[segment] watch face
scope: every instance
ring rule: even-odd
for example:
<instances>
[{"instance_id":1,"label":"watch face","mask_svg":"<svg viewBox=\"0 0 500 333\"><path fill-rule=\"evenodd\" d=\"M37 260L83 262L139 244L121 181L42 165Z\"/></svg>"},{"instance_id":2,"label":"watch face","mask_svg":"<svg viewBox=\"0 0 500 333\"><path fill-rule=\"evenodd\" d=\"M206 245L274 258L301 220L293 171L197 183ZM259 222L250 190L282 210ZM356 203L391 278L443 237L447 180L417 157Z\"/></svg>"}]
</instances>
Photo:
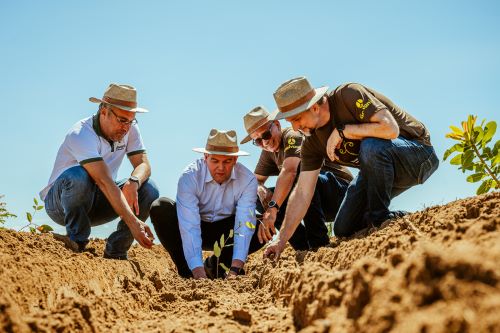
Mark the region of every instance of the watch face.
<instances>
[{"instance_id":1,"label":"watch face","mask_svg":"<svg viewBox=\"0 0 500 333\"><path fill-rule=\"evenodd\" d=\"M269 208L274 207L276 206L276 202L273 200L271 200L268 205Z\"/></svg>"}]
</instances>

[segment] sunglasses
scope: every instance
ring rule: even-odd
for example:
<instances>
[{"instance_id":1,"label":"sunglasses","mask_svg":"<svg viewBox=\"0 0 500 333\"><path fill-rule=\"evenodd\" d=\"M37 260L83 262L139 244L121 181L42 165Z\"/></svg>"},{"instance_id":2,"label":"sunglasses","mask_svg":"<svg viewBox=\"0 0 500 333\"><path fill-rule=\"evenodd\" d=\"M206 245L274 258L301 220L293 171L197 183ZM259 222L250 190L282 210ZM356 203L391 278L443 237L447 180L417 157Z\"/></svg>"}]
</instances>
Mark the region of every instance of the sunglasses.
<instances>
[{"instance_id":1,"label":"sunglasses","mask_svg":"<svg viewBox=\"0 0 500 333\"><path fill-rule=\"evenodd\" d=\"M271 129L274 123L274 120L270 125L268 129L263 133L262 134L260 138L254 139L253 139L252 143L257 146L262 146L263 139L264 140L270 140L272 137Z\"/></svg>"}]
</instances>

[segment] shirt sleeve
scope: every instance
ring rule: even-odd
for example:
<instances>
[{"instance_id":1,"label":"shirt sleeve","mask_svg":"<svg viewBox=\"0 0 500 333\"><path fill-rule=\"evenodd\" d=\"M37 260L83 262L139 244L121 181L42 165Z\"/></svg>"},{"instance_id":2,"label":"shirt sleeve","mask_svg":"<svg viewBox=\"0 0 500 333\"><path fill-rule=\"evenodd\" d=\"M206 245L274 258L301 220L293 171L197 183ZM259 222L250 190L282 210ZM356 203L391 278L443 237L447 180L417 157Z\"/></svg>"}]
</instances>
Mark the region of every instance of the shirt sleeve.
<instances>
[{"instance_id":1,"label":"shirt sleeve","mask_svg":"<svg viewBox=\"0 0 500 333\"><path fill-rule=\"evenodd\" d=\"M99 150L100 142L98 136L93 132L88 130L84 127L78 131L70 132L66 137L66 144L69 152L77 162L81 165L91 162L98 161L103 159Z\"/></svg>"},{"instance_id":2,"label":"shirt sleeve","mask_svg":"<svg viewBox=\"0 0 500 333\"><path fill-rule=\"evenodd\" d=\"M257 164L255 168L255 174L261 175L264 176L274 176L279 174L279 170L276 164L271 156L272 153L268 152L269 151L262 150L262 151Z\"/></svg>"},{"instance_id":3,"label":"shirt sleeve","mask_svg":"<svg viewBox=\"0 0 500 333\"><path fill-rule=\"evenodd\" d=\"M341 92L344 103L348 109L359 122L370 122L370 118L378 111L382 109L386 109L385 105L379 100L363 86L359 84L353 83L344 87Z\"/></svg>"},{"instance_id":4,"label":"shirt sleeve","mask_svg":"<svg viewBox=\"0 0 500 333\"><path fill-rule=\"evenodd\" d=\"M258 184L256 178L252 174L250 179L241 196L237 202L236 209L234 232L234 243L233 260L237 259L246 262L250 243L255 230L256 222L255 211L257 196L257 186ZM247 227L247 221L255 227L253 228Z\"/></svg>"},{"instance_id":5,"label":"shirt sleeve","mask_svg":"<svg viewBox=\"0 0 500 333\"><path fill-rule=\"evenodd\" d=\"M143 143L141 134L140 133L139 128L137 124L134 124L131 128L128 135L128 140L126 149L127 155L127 156L131 156L137 154L144 153L146 150Z\"/></svg>"},{"instance_id":6,"label":"shirt sleeve","mask_svg":"<svg viewBox=\"0 0 500 333\"><path fill-rule=\"evenodd\" d=\"M303 137L301 134L292 130L290 130L285 133L284 134L284 157L285 159L289 157L300 157L300 154Z\"/></svg>"},{"instance_id":7,"label":"shirt sleeve","mask_svg":"<svg viewBox=\"0 0 500 333\"><path fill-rule=\"evenodd\" d=\"M199 200L196 191L197 193L196 182L190 173L184 173L179 180L177 190L176 203L179 226L182 242L184 255L186 259L189 269L193 269L197 267L203 266L201 230L199 208Z\"/></svg>"},{"instance_id":8,"label":"shirt sleeve","mask_svg":"<svg viewBox=\"0 0 500 333\"><path fill-rule=\"evenodd\" d=\"M307 138L304 142L301 149L301 171L311 171L320 169L323 165L324 160L323 153L320 148L315 147L314 141L312 139L314 138Z\"/></svg>"}]
</instances>

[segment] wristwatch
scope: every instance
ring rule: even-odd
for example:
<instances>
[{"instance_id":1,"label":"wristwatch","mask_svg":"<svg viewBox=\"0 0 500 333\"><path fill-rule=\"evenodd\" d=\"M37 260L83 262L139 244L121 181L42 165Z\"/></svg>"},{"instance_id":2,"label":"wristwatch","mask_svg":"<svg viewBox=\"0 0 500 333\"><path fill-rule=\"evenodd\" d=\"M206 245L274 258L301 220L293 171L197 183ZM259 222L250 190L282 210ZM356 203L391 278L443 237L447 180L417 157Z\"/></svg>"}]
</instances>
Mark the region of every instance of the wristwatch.
<instances>
[{"instance_id":1,"label":"wristwatch","mask_svg":"<svg viewBox=\"0 0 500 333\"><path fill-rule=\"evenodd\" d=\"M278 204L275 202L277 201L271 200L268 205L268 208L276 208L279 213L280 208Z\"/></svg>"},{"instance_id":2,"label":"wristwatch","mask_svg":"<svg viewBox=\"0 0 500 333\"><path fill-rule=\"evenodd\" d=\"M138 184L138 187L140 187L141 183L140 185L140 181L138 177L134 176L130 176L128 180L132 182L134 182Z\"/></svg>"},{"instance_id":3,"label":"wristwatch","mask_svg":"<svg viewBox=\"0 0 500 333\"><path fill-rule=\"evenodd\" d=\"M346 125L340 124L336 126L338 132L340 137L344 140L345 140L345 136L343 130L344 132L345 126Z\"/></svg>"}]
</instances>

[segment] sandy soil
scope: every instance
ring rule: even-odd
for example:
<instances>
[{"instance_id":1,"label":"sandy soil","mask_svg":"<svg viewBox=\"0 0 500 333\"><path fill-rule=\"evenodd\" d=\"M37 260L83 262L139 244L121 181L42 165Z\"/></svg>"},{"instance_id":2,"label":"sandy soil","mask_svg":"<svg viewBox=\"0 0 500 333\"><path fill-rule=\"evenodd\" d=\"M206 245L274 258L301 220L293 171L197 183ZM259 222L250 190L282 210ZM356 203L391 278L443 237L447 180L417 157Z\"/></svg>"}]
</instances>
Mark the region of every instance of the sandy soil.
<instances>
[{"instance_id":1,"label":"sandy soil","mask_svg":"<svg viewBox=\"0 0 500 333\"><path fill-rule=\"evenodd\" d=\"M347 240L333 238L331 246L312 252L296 252L288 247L279 262L263 261L261 252L252 256L247 266L247 275L232 281L196 281L177 278L172 262L161 246L157 245L150 251L134 246L129 253L130 260L125 262L102 259L104 240L92 240L89 252L74 254L50 235L35 235L0 229L0 332L130 332L427 332L500 332L500 192L429 208Z\"/></svg>"}]
</instances>

